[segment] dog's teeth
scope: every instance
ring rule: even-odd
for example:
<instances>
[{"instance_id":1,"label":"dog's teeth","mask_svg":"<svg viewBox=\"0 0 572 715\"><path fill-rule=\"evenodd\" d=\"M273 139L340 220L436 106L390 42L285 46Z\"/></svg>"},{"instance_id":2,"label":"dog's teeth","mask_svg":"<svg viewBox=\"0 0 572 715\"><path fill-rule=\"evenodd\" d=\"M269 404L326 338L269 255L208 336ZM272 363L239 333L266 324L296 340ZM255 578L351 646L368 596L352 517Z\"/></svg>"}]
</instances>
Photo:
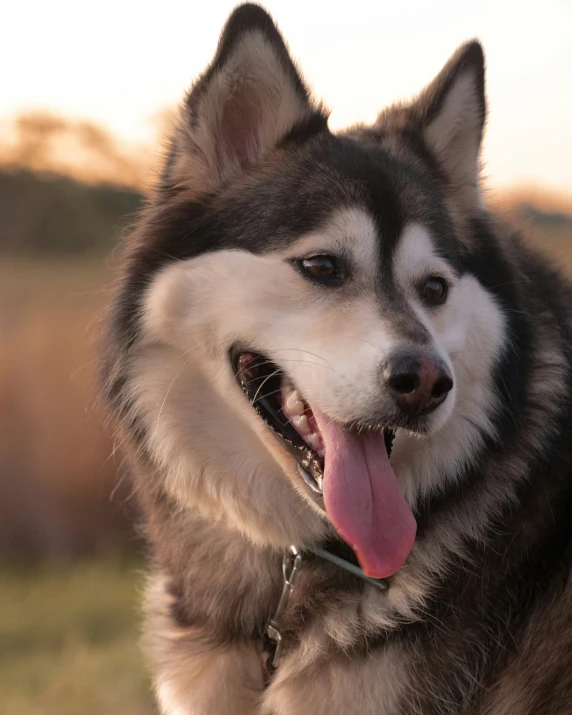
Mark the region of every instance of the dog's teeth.
<instances>
[{"instance_id":1,"label":"dog's teeth","mask_svg":"<svg viewBox=\"0 0 572 715\"><path fill-rule=\"evenodd\" d=\"M282 395L284 410L285 414L289 417L292 424L303 438L307 445L315 451L320 457L324 457L324 445L321 436L318 432L313 432L305 413L307 408L299 391L289 381L282 384Z\"/></svg>"},{"instance_id":2,"label":"dog's teeth","mask_svg":"<svg viewBox=\"0 0 572 715\"><path fill-rule=\"evenodd\" d=\"M288 397L286 401L286 408L290 414L299 415L303 415L304 411L304 404L300 397L298 390L293 390Z\"/></svg>"},{"instance_id":3,"label":"dog's teeth","mask_svg":"<svg viewBox=\"0 0 572 715\"><path fill-rule=\"evenodd\" d=\"M307 417L304 415L300 415L302 416L297 416L293 417L292 422L299 432L305 435L309 433L310 430Z\"/></svg>"},{"instance_id":4,"label":"dog's teeth","mask_svg":"<svg viewBox=\"0 0 572 715\"><path fill-rule=\"evenodd\" d=\"M310 445L311 447L315 448L316 444L316 435L313 433L311 433L307 435L306 434L305 439L306 443Z\"/></svg>"},{"instance_id":5,"label":"dog's teeth","mask_svg":"<svg viewBox=\"0 0 572 715\"><path fill-rule=\"evenodd\" d=\"M309 445L311 447L318 453L323 447L323 443L321 438L319 434L315 433L311 433L305 436L305 440Z\"/></svg>"}]
</instances>

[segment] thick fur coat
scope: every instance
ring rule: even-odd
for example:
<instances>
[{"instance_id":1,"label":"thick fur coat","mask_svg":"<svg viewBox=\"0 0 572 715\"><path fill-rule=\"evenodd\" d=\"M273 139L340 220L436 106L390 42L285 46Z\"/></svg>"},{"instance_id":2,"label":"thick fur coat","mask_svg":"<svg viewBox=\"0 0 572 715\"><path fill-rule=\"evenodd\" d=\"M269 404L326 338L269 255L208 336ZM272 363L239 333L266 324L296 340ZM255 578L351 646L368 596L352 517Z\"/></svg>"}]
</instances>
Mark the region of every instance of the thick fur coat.
<instances>
[{"instance_id":1,"label":"thick fur coat","mask_svg":"<svg viewBox=\"0 0 572 715\"><path fill-rule=\"evenodd\" d=\"M213 61L185 98L162 174L129 242L104 344L103 390L129 454L154 564L146 599L145 645L163 715L569 715L572 711L572 539L572 333L570 288L557 271L494 218L485 205L479 179L479 155L486 113L483 52L477 41L461 46L431 85L412 101L385 109L374 124L331 134L325 110L310 95L270 17L258 6L243 5L229 17ZM325 561L306 561L283 619L284 654L275 675L265 684L261 664L262 635L281 595L281 555L288 545L320 544L337 537L327 509L301 478L295 459L248 401L229 356L238 345L261 354L291 380L309 404L350 429L394 429L391 465L418 529L413 548L384 593ZM451 390L431 414L414 423L397 409L379 370L403 346L425 353L451 377ZM319 285L301 273L315 255L343 259L348 268L339 287ZM424 300L428 277L447 288L446 301L430 307Z\"/></svg>"}]
</instances>

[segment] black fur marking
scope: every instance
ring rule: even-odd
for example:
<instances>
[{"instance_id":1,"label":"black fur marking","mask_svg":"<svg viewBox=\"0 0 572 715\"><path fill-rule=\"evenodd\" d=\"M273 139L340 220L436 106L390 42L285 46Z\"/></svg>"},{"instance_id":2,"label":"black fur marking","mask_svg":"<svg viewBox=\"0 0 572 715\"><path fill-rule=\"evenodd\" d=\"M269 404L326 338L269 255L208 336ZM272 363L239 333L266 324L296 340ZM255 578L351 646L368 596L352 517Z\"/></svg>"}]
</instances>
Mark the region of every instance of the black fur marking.
<instances>
[{"instance_id":1,"label":"black fur marking","mask_svg":"<svg viewBox=\"0 0 572 715\"><path fill-rule=\"evenodd\" d=\"M494 241L491 227L486 220L476 220L473 225L475 249L468 260L467 270L476 275L480 282L495 298L502 309L506 320L506 347L495 372L495 386L500 399L500 410L495 417L494 422L500 445L505 444L520 426L522 417L527 385L531 346L531 326L519 297L528 279L514 270L503 256L501 247Z\"/></svg>"},{"instance_id":2,"label":"black fur marking","mask_svg":"<svg viewBox=\"0 0 572 715\"><path fill-rule=\"evenodd\" d=\"M278 144L278 148L286 148L290 145L303 145L311 138L323 132L329 132L328 125L328 116L319 111L315 111L307 118L297 123L285 136Z\"/></svg>"}]
</instances>

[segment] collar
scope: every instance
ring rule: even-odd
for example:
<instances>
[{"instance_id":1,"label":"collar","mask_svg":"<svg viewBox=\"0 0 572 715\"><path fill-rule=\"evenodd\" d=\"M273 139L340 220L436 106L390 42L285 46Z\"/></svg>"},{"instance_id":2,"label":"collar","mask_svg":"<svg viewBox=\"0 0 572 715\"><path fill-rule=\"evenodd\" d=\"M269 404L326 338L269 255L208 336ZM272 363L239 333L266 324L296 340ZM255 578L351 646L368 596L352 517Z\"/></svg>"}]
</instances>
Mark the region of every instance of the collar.
<instances>
[{"instance_id":1,"label":"collar","mask_svg":"<svg viewBox=\"0 0 572 715\"><path fill-rule=\"evenodd\" d=\"M306 547L301 553L310 553L333 564L381 590L387 590L389 586L388 582L384 579L378 579L367 576L359 566L324 548L320 547Z\"/></svg>"},{"instance_id":2,"label":"collar","mask_svg":"<svg viewBox=\"0 0 572 715\"><path fill-rule=\"evenodd\" d=\"M281 631L281 618L289 602L297 577L303 566L305 558L311 556L327 561L380 590L386 590L389 586L385 579L377 579L367 576L360 567L327 548L311 546L300 548L292 545L284 553L282 561L283 583L281 594L274 614L267 623L264 633L262 655L264 680L267 685L280 662L283 643Z\"/></svg>"}]
</instances>

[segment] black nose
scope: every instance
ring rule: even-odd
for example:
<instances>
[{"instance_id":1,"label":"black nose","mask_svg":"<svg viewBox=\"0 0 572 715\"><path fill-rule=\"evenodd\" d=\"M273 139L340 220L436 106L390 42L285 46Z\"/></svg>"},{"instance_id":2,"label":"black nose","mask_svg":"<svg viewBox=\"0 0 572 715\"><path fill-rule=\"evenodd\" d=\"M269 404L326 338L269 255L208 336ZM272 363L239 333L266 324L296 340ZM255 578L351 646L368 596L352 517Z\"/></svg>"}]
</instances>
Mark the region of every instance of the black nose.
<instances>
[{"instance_id":1,"label":"black nose","mask_svg":"<svg viewBox=\"0 0 572 715\"><path fill-rule=\"evenodd\" d=\"M403 410L410 414L427 413L435 409L442 403L453 386L453 381L444 363L437 358L418 352L407 351L394 354L383 366L382 374L385 382L389 388L397 405Z\"/></svg>"}]
</instances>

